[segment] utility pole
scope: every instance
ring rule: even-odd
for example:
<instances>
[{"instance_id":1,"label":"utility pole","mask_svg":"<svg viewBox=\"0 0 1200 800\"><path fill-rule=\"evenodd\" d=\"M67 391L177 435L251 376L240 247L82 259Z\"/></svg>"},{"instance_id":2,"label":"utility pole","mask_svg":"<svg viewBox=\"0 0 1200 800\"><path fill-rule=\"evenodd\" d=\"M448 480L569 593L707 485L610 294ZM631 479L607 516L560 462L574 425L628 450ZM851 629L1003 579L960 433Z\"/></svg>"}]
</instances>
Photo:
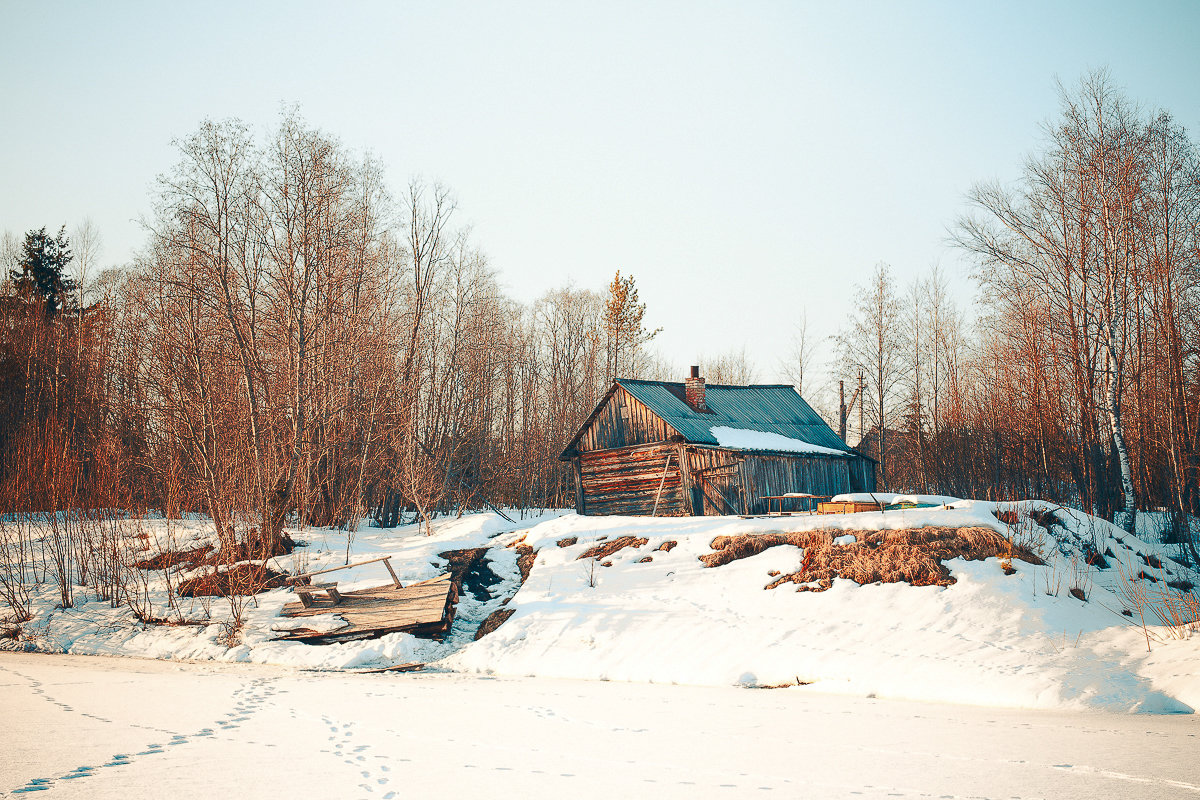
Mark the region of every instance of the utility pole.
<instances>
[{"instance_id":1,"label":"utility pole","mask_svg":"<svg viewBox=\"0 0 1200 800\"><path fill-rule=\"evenodd\" d=\"M864 404L861 398L865 387L864 374L860 367L858 379L859 384L855 395L859 398L859 444L861 444L864 434ZM881 455L881 464L882 462L882 453Z\"/></svg>"},{"instance_id":2,"label":"utility pole","mask_svg":"<svg viewBox=\"0 0 1200 800\"><path fill-rule=\"evenodd\" d=\"M844 383L844 380L839 381L839 436L845 442L847 432L846 427L847 410L845 402Z\"/></svg>"},{"instance_id":3,"label":"utility pole","mask_svg":"<svg viewBox=\"0 0 1200 800\"><path fill-rule=\"evenodd\" d=\"M862 433L862 409L861 400L863 389L863 380L861 369L857 380L859 385L850 399L849 405L845 402L844 381L839 381L839 434L843 441L848 443L847 438L847 423L856 403L860 406L860 440Z\"/></svg>"}]
</instances>

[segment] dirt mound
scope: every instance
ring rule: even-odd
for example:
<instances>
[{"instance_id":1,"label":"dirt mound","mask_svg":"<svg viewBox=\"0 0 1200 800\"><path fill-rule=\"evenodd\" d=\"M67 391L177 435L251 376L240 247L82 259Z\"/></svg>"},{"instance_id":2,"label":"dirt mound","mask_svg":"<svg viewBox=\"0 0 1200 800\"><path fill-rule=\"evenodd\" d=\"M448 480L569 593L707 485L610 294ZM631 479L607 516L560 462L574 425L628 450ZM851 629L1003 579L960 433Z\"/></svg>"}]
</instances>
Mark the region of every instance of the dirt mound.
<instances>
[{"instance_id":1,"label":"dirt mound","mask_svg":"<svg viewBox=\"0 0 1200 800\"><path fill-rule=\"evenodd\" d=\"M485 601L494 598L491 588L501 582L501 578L491 568L486 558L487 548L473 548L440 552L438 556L448 561L447 567L454 583L461 585L478 600Z\"/></svg>"},{"instance_id":2,"label":"dirt mound","mask_svg":"<svg viewBox=\"0 0 1200 800\"><path fill-rule=\"evenodd\" d=\"M831 587L835 577L847 578L860 584L905 582L915 586L950 585L956 582L942 562L955 558L978 560L994 557L1008 560L1017 559L1033 564L1043 564L1037 555L1013 543L1002 534L985 527L948 528L929 527L909 530L869 531L826 530L753 534L717 538L710 544L716 552L699 557L707 567L715 567L758 554L772 547L786 544L804 548L804 558L799 571L778 577L764 588L772 589L789 582L799 584L798 591L822 591ZM835 545L834 539L854 535L855 542Z\"/></svg>"},{"instance_id":3,"label":"dirt mound","mask_svg":"<svg viewBox=\"0 0 1200 800\"><path fill-rule=\"evenodd\" d=\"M518 554L517 562L521 577L522 584L527 580L537 557L537 550L526 544L520 544L515 547Z\"/></svg>"},{"instance_id":4,"label":"dirt mound","mask_svg":"<svg viewBox=\"0 0 1200 800\"><path fill-rule=\"evenodd\" d=\"M510 608L501 608L490 615L486 618L477 630L474 636L474 640L478 640L497 629L515 613L515 610Z\"/></svg>"},{"instance_id":5,"label":"dirt mound","mask_svg":"<svg viewBox=\"0 0 1200 800\"><path fill-rule=\"evenodd\" d=\"M211 546L205 545L191 550L165 552L148 559L136 562L134 566L139 569L146 570L165 570L181 564L191 568L203 565L211 550Z\"/></svg>"},{"instance_id":6,"label":"dirt mound","mask_svg":"<svg viewBox=\"0 0 1200 800\"><path fill-rule=\"evenodd\" d=\"M196 577L183 582L177 588L177 594L182 597L247 595L285 586L287 574L273 570L268 567L249 564L239 564L226 570Z\"/></svg>"},{"instance_id":7,"label":"dirt mound","mask_svg":"<svg viewBox=\"0 0 1200 800\"><path fill-rule=\"evenodd\" d=\"M521 536L520 538L508 544L507 547L514 549L518 555L517 563L520 573L520 580L522 584L527 580L529 575L536 560L538 551L531 546L525 543L526 536Z\"/></svg>"},{"instance_id":8,"label":"dirt mound","mask_svg":"<svg viewBox=\"0 0 1200 800\"><path fill-rule=\"evenodd\" d=\"M294 541L286 532L269 537L261 537L256 530L252 530L245 539L232 546L222 548L202 562L209 565L228 564L235 564L242 561L260 561L277 556L290 554L296 546Z\"/></svg>"},{"instance_id":9,"label":"dirt mound","mask_svg":"<svg viewBox=\"0 0 1200 800\"><path fill-rule=\"evenodd\" d=\"M178 566L193 569L204 566L214 566L239 563L245 561L263 561L272 557L290 554L295 548L295 542L285 532L264 540L255 529L249 532L247 539L232 546L227 546L215 551L210 545L203 545L195 549L163 552L151 558L136 562L134 567L144 570L163 570Z\"/></svg>"},{"instance_id":10,"label":"dirt mound","mask_svg":"<svg viewBox=\"0 0 1200 800\"><path fill-rule=\"evenodd\" d=\"M648 543L648 539L631 536L623 536L592 547L578 556L576 560L591 558L598 560L605 559L627 547L638 548Z\"/></svg>"}]
</instances>

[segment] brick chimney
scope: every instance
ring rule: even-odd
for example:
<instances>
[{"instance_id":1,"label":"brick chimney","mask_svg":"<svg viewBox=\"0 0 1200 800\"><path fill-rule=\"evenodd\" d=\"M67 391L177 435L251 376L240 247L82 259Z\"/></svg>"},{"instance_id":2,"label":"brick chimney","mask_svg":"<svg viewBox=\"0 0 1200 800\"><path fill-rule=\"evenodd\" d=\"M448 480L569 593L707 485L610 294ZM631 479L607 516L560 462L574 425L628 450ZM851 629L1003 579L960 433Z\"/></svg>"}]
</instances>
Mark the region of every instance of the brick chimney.
<instances>
[{"instance_id":1,"label":"brick chimney","mask_svg":"<svg viewBox=\"0 0 1200 800\"><path fill-rule=\"evenodd\" d=\"M688 403L700 411L706 410L705 399L705 380L699 376L699 366L691 366L690 376L685 383L685 396Z\"/></svg>"}]
</instances>

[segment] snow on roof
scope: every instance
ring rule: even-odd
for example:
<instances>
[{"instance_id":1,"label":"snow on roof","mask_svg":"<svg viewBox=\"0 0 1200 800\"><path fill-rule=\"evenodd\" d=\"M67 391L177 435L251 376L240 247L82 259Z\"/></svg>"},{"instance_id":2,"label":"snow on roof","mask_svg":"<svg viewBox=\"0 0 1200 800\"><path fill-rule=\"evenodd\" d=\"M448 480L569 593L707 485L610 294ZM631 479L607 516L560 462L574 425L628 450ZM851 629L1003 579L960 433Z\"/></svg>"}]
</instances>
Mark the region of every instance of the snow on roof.
<instances>
[{"instance_id":1,"label":"snow on roof","mask_svg":"<svg viewBox=\"0 0 1200 800\"><path fill-rule=\"evenodd\" d=\"M710 426L722 426L759 432L767 432L855 455L829 426L790 385L755 385L747 386L707 385L705 392L705 411L700 411L685 401L685 384L664 382L619 379L615 382L660 417L688 442L695 444L718 444L710 433Z\"/></svg>"},{"instance_id":2,"label":"snow on roof","mask_svg":"<svg viewBox=\"0 0 1200 800\"><path fill-rule=\"evenodd\" d=\"M847 455L846 451L825 447L775 433L764 432L755 430L734 428L726 426L713 426L709 429L720 446L740 449L823 454L843 456Z\"/></svg>"}]
</instances>

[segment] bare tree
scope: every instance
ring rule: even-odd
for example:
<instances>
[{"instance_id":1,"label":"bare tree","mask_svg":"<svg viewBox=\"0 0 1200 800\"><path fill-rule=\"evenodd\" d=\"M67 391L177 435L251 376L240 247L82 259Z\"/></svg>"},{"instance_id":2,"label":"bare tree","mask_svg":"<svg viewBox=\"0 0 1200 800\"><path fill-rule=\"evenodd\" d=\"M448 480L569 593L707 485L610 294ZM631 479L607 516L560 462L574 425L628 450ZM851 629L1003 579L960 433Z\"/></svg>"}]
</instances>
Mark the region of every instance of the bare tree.
<instances>
[{"instance_id":1,"label":"bare tree","mask_svg":"<svg viewBox=\"0 0 1200 800\"><path fill-rule=\"evenodd\" d=\"M810 371L810 366L817 356L818 344L809 334L807 316L807 311L801 311L799 319L794 322L789 351L786 357L781 361L781 371L785 379L793 383L798 393L804 395L804 388L806 371Z\"/></svg>"},{"instance_id":2,"label":"bare tree","mask_svg":"<svg viewBox=\"0 0 1200 800\"><path fill-rule=\"evenodd\" d=\"M744 346L713 356L702 356L697 359L703 376L709 384L740 385L753 384L757 379L757 371Z\"/></svg>"},{"instance_id":3,"label":"bare tree","mask_svg":"<svg viewBox=\"0 0 1200 800\"><path fill-rule=\"evenodd\" d=\"M900 308L889 266L882 262L877 264L870 282L866 287L858 287L856 309L845 330L837 337L844 373L853 374L862 370L866 378L867 387L862 400L873 427L880 464L880 483L888 487L888 426L893 420L899 400L899 392L906 369L904 354L908 348L901 320Z\"/></svg>"},{"instance_id":4,"label":"bare tree","mask_svg":"<svg viewBox=\"0 0 1200 800\"><path fill-rule=\"evenodd\" d=\"M1124 397L1136 327L1137 311L1145 285L1146 257L1138 237L1140 202L1146 177L1144 128L1137 122L1136 112L1113 87L1107 73L1101 71L1088 74L1073 93L1060 87L1063 109L1061 119L1048 129L1052 148L1044 157L1029 159L1022 188L1016 194L996 184L976 186L971 200L983 217L965 218L959 225L958 243L977 256L983 268L976 274L991 299L1003 307L1032 290L1045 299L1052 321L1077 379L1077 394L1087 442L1094 424L1093 409L1102 409L1119 472L1125 525L1133 531L1137 505L1123 419ZM1093 466L1097 476L1105 471L1100 463Z\"/></svg>"},{"instance_id":5,"label":"bare tree","mask_svg":"<svg viewBox=\"0 0 1200 800\"><path fill-rule=\"evenodd\" d=\"M89 281L98 268L98 261L103 250L103 236L90 217L87 217L75 227L72 234L72 242L74 257L76 290L78 294L78 303L81 309L87 305Z\"/></svg>"}]
</instances>

